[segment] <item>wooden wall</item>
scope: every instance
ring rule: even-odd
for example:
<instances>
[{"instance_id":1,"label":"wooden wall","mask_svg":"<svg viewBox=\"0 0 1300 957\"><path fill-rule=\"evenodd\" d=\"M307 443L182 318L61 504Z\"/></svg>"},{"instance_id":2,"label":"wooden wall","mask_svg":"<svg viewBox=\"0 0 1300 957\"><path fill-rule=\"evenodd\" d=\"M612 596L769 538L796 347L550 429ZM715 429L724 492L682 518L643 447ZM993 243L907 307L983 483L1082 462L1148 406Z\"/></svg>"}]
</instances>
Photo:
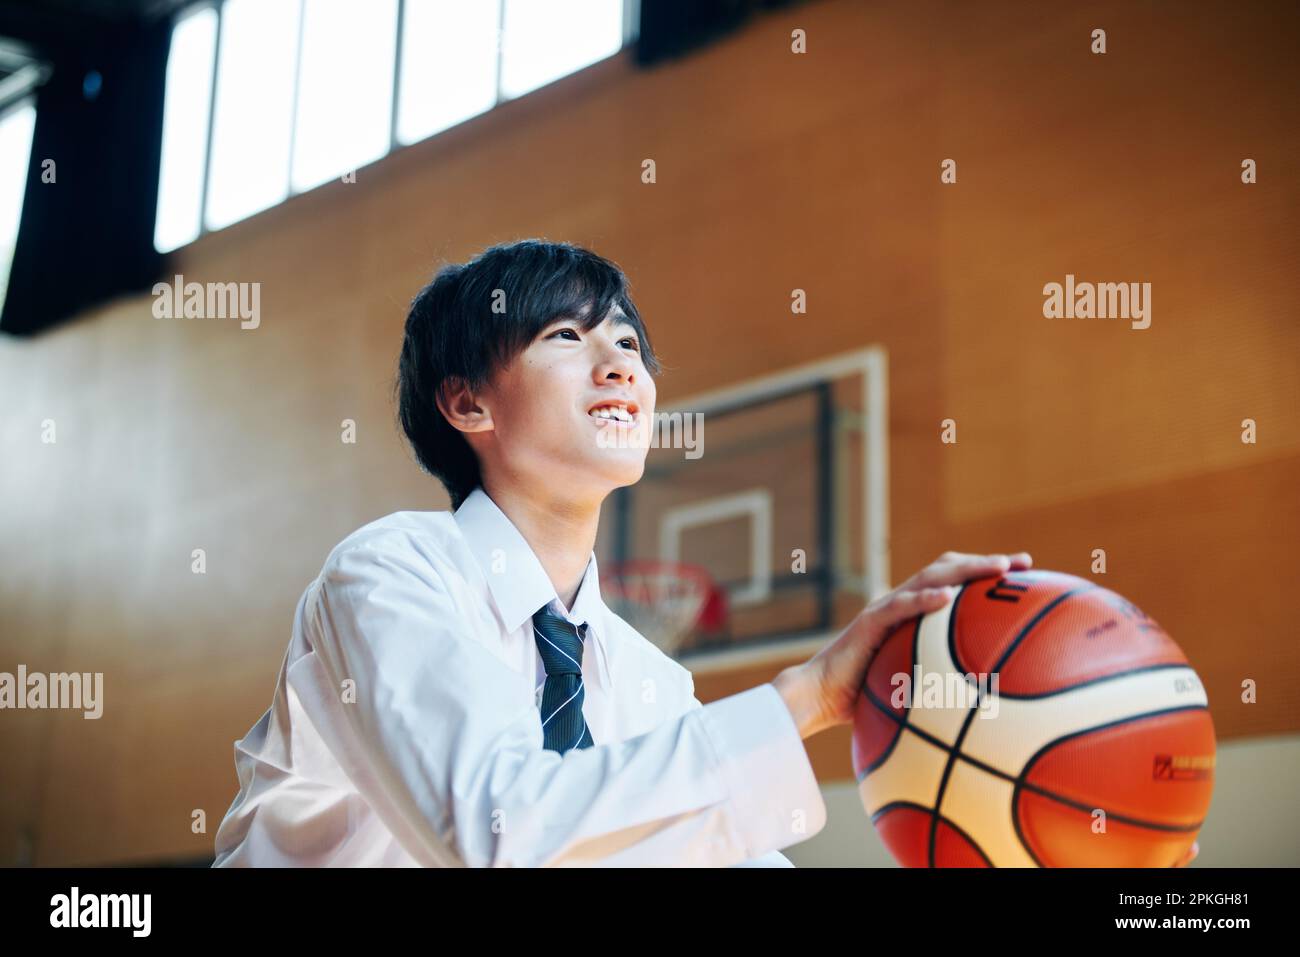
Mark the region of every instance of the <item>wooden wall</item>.
<instances>
[{"instance_id":1,"label":"wooden wall","mask_svg":"<svg viewBox=\"0 0 1300 957\"><path fill-rule=\"evenodd\" d=\"M268 705L296 601L334 543L363 523L397 509L445 507L442 489L415 469L399 443L389 395L406 303L443 260L463 260L490 243L533 235L587 244L622 264L672 374L660 380L661 401L870 343L889 350L892 562L898 580L945 550L1032 550L1040 566L1086 575L1092 548L1108 550L1108 585L1135 599L1180 641L1205 679L1223 738L1300 730L1300 655L1291 603L1300 525L1300 334L1297 330L1300 142L1293 14L1273 5L1105 3L1087 6L826 0L765 17L704 52L645 73L620 56L359 171L356 184L333 183L178 251L171 270L192 281L262 282L262 326L248 331L229 321L152 319L148 295L118 301L34 341L0 340L0 564L0 669L104 671L105 717L53 711L0 713L0 862L98 863L211 853L212 836L236 790L232 746ZM1086 280L1152 282L1153 325L1043 319L1042 286L1070 274ZM823 781L850 777L848 730L836 729L808 742ZM777 665L699 679L705 701L771 678ZM791 289L808 290L809 314L790 315ZM808 30L808 55L788 52L792 28ZM1108 30L1108 54L1089 53L1092 28ZM1258 185L1238 181L1244 157L1259 162ZM957 185L938 183L942 159L958 161ZM1244 417L1260 423L1257 445L1239 441ZM943 418L958 421L957 445L939 443ZM1259 681L1259 703L1239 703L1240 683ZM642 159L657 161L658 184L639 182ZM340 420L356 420L358 443L340 443ZM206 550L207 575L190 573L194 548ZM191 833L192 810L207 812L207 834ZM57 443L40 442L43 421L56 422Z\"/></svg>"}]
</instances>

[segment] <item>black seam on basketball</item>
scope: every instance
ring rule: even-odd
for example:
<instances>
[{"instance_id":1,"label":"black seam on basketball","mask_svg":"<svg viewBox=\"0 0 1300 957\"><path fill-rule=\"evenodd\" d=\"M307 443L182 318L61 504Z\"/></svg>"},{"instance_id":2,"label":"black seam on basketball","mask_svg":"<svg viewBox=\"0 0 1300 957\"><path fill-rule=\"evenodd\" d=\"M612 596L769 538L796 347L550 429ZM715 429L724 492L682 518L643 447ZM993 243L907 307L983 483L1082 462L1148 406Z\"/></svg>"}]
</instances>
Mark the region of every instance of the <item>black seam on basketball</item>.
<instances>
[{"instance_id":1,"label":"black seam on basketball","mask_svg":"<svg viewBox=\"0 0 1300 957\"><path fill-rule=\"evenodd\" d=\"M1083 802L1076 801L1054 793L1045 791L1041 788L1030 783L1018 781L1013 793L1013 808L1022 790L1034 793L1089 815L1093 810L1102 810L1108 820L1113 820L1140 829L1172 833L1189 832L1197 831L1203 826L1204 820L1187 825L1166 824L1136 818L1109 811L1103 807L1091 807Z\"/></svg>"},{"instance_id":2,"label":"black seam on basketball","mask_svg":"<svg viewBox=\"0 0 1300 957\"><path fill-rule=\"evenodd\" d=\"M1208 711L1208 705L1188 705L1132 715L1063 736L1043 746L1026 764L1020 775L1013 776L961 752L960 748L982 699L977 685L976 700L966 715L955 742L951 746L908 721L911 703L901 719L863 683L870 704L900 726L885 755L857 777L859 783L880 766L896 747L904 728L948 754L933 808L927 809L912 802L891 802L872 815L872 821L891 807L906 805L929 811L931 818L927 857L928 866L935 867L935 847L938 821L943 819L969 839L968 835L939 812L954 763L958 759L1014 784L1011 805L1014 830L1026 854L1039 866L1044 866L1028 845L1015 810L1022 792L1033 793L1085 813L1093 811L1088 805L1029 782L1024 776L1038 759L1053 746L1072 737L1163 714L1197 710ZM1059 605L1072 596L1101 588L1094 584L1088 583L1059 596L1038 612L1021 630L1001 655L991 671L997 673L1038 624ZM1048 693L1036 695L999 694L1015 701L1047 698L1086 686L1142 672L1192 667L1189 662L1145 666L1088 680ZM1103 810L1109 819L1141 829L1171 832L1196 831L1203 825L1203 820L1191 825L1168 825ZM960 666L955 644L955 625L958 603L968 587L963 585L953 601L948 623L948 647L955 668ZM914 674L919 651L920 627L919 621L913 633L912 666ZM978 845L971 841L983 858L993 866Z\"/></svg>"},{"instance_id":3,"label":"black seam on basketball","mask_svg":"<svg viewBox=\"0 0 1300 957\"><path fill-rule=\"evenodd\" d=\"M942 799L951 769L953 758L950 750L934 801L928 845L928 864L932 869L935 865L934 857L937 827ZM963 584L949 606L948 631L948 642L950 650L950 656L955 666L957 662L955 644L955 625L958 614L958 607L968 588L968 584ZM954 745L954 750L959 748L966 725L964 724ZM919 647L919 635L920 627L918 623L917 647ZM916 667L914 662L912 674L916 674ZM975 699L978 701L978 691ZM965 721L969 722L971 715ZM913 689L914 696L917 689Z\"/></svg>"},{"instance_id":4,"label":"black seam on basketball","mask_svg":"<svg viewBox=\"0 0 1300 957\"><path fill-rule=\"evenodd\" d=\"M940 816L940 820L945 823L963 837L985 863L987 867L992 868L996 867L991 860L969 833L967 832L950 819L946 817Z\"/></svg>"},{"instance_id":5,"label":"black seam on basketball","mask_svg":"<svg viewBox=\"0 0 1300 957\"><path fill-rule=\"evenodd\" d=\"M948 752L948 756L936 795L934 809L934 821L937 822L943 797L957 756L961 755L960 746L975 715L975 709L971 708L964 719L954 744ZM930 844L929 865L934 868L934 854L935 834L932 828Z\"/></svg>"},{"instance_id":6,"label":"black seam on basketball","mask_svg":"<svg viewBox=\"0 0 1300 957\"><path fill-rule=\"evenodd\" d=\"M879 758L871 762L856 778L859 782L879 768L892 754L906 727L904 722L899 721L895 718L896 729L893 736Z\"/></svg>"},{"instance_id":7,"label":"black seam on basketball","mask_svg":"<svg viewBox=\"0 0 1300 957\"><path fill-rule=\"evenodd\" d=\"M890 752L894 749L904 730L911 731L923 739L933 744L946 752L951 752L952 748L944 741L917 727L906 719L906 715L910 712L910 708L904 712L905 717L901 718L895 713L891 705L884 703L869 689L864 687L868 702L890 720L896 723L899 727L899 733L891 743ZM870 768L858 775L856 780L860 783L865 777L874 772L879 765L883 763L884 757Z\"/></svg>"},{"instance_id":8,"label":"black seam on basketball","mask_svg":"<svg viewBox=\"0 0 1300 957\"><path fill-rule=\"evenodd\" d=\"M1046 743L1029 759L1016 779L1018 789L1022 786L1039 794L1043 789L1029 781L1027 777L1037 761L1053 748L1065 741L1087 734L1144 719L1188 711L1209 711L1206 705L1187 705L1155 710L1125 717L1086 729L1074 731ZM1134 826L1152 830L1175 832L1194 831L1202 826L1203 820L1190 825L1171 825L1148 821L1110 812L1103 807L1108 819L1113 819ZM1086 812L1098 809L1050 791L1043 795Z\"/></svg>"},{"instance_id":9,"label":"black seam on basketball","mask_svg":"<svg viewBox=\"0 0 1300 957\"><path fill-rule=\"evenodd\" d=\"M890 802L884 805L871 815L871 821L874 826L878 818L895 809L904 808L912 809L924 812L928 816L932 809L912 801L900 800Z\"/></svg>"},{"instance_id":10,"label":"black seam on basketball","mask_svg":"<svg viewBox=\"0 0 1300 957\"><path fill-rule=\"evenodd\" d=\"M919 659L919 651L921 620L919 616L915 621L912 632L911 663L911 674L915 674ZM902 727L909 727L909 717L914 704L914 695L908 701L903 713Z\"/></svg>"},{"instance_id":11,"label":"black seam on basketball","mask_svg":"<svg viewBox=\"0 0 1300 957\"><path fill-rule=\"evenodd\" d=\"M911 801L902 800L890 802L871 814L870 819L873 827L878 827L879 818L895 810L902 809L908 809L920 811L928 815L932 813L932 809ZM946 818L941 819L965 839L990 869L995 867L991 860L969 833L952 821Z\"/></svg>"},{"instance_id":12,"label":"black seam on basketball","mask_svg":"<svg viewBox=\"0 0 1300 957\"><path fill-rule=\"evenodd\" d=\"M900 726L900 733L904 728L939 749L949 754L954 753L956 747L912 723L904 723L894 712L891 706L883 702L869 690L865 690L868 700L882 715ZM1199 705L1180 706L1148 712L1143 712L1100 725L1083 729L1071 734L1084 734L1126 722L1180 711L1209 710L1208 705ZM964 752L957 752L957 756L962 760L1001 779L1011 782L1018 780L1018 776L1002 770ZM1040 790L1044 796L1069 800L1026 781L1028 788ZM861 782L871 771L857 775L857 784Z\"/></svg>"},{"instance_id":13,"label":"black seam on basketball","mask_svg":"<svg viewBox=\"0 0 1300 957\"><path fill-rule=\"evenodd\" d=\"M1052 691L1035 694L1017 694L999 691L997 696L1011 700L1035 700L1048 698L1076 690L1080 688L1128 676L1145 672L1180 668L1193 670L1191 665L1187 662L1143 666L1090 679Z\"/></svg>"},{"instance_id":14,"label":"black seam on basketball","mask_svg":"<svg viewBox=\"0 0 1300 957\"><path fill-rule=\"evenodd\" d=\"M1010 812L1015 833L1023 849L1037 867L1042 868L1046 866L1031 848L1022 828L1020 815L1017 807L1021 790L1017 786L1013 791L1010 807Z\"/></svg>"},{"instance_id":15,"label":"black seam on basketball","mask_svg":"<svg viewBox=\"0 0 1300 957\"><path fill-rule=\"evenodd\" d=\"M1037 625L1048 615L1067 600L1079 594L1094 590L1098 590L1100 586L1090 583L1085 583L1082 587L1071 590L1060 595L1041 609L1022 629L1005 650L990 672L999 673L1009 659Z\"/></svg>"},{"instance_id":16,"label":"black seam on basketball","mask_svg":"<svg viewBox=\"0 0 1300 957\"><path fill-rule=\"evenodd\" d=\"M904 729L908 727L905 717L901 718L893 712L892 707L882 704L864 683L862 693L867 697L868 703L874 707L897 726L896 732L882 756L856 775L856 781L859 783L881 766L893 752L902 736Z\"/></svg>"},{"instance_id":17,"label":"black seam on basketball","mask_svg":"<svg viewBox=\"0 0 1300 957\"><path fill-rule=\"evenodd\" d=\"M954 743L944 770L936 797L930 838L929 859L930 866L934 867L934 823L940 814L942 801L956 756L960 753L960 748L981 701L981 692L977 685L975 701L971 706ZM1002 666L1024 639L1040 621L1072 596L1098 587L1086 583L1083 587L1070 590L1058 596L1046 605L1026 624L1012 641L990 671L993 675L999 673ZM954 628L957 612L957 602L965 593L966 585L954 600L949 624L950 634Z\"/></svg>"},{"instance_id":18,"label":"black seam on basketball","mask_svg":"<svg viewBox=\"0 0 1300 957\"><path fill-rule=\"evenodd\" d=\"M901 719L891 712L887 712L890 719L896 722L899 726L894 736L881 756L867 767L856 777L860 781L879 767L893 752L902 734L903 729L907 727L907 716L911 706L910 701ZM912 651L913 671L915 667L919 635L919 621L912 634ZM874 703L878 700L869 687L869 684L865 678L860 693L867 696L869 703ZM869 676L871 667L883 648L883 643L872 652L865 674Z\"/></svg>"},{"instance_id":19,"label":"black seam on basketball","mask_svg":"<svg viewBox=\"0 0 1300 957\"><path fill-rule=\"evenodd\" d=\"M1025 790L1046 798L1082 810L1092 810L1086 804L1025 779L1023 775L1013 775L962 752L955 752L958 759L982 771ZM1209 711L1207 705L1189 705L1138 714L1074 733L1070 735L1083 734L1128 722L1166 714L1187 711ZM1108 816L1134 826L1157 830L1191 830L1203 826L1203 820L1193 825L1167 825L1107 812ZM950 755L954 754L954 748L935 736L911 724L905 729ZM866 775L864 774L858 778L859 785Z\"/></svg>"},{"instance_id":20,"label":"black seam on basketball","mask_svg":"<svg viewBox=\"0 0 1300 957\"><path fill-rule=\"evenodd\" d=\"M1075 588L1055 598L1037 612L1014 638L991 669L991 674L1001 674L1002 668L1028 635L1045 618L1070 598L1084 592L1090 592L1098 586L1086 583L1082 588ZM1015 834L1018 838L1024 851L1037 866L1043 866L1024 838L1024 833L1021 829L1021 823L1015 815L1015 801L1019 792L1019 783L1011 791L1011 822L1015 827ZM962 731L953 747L959 753L972 717L980 702L979 689L976 688L974 705L962 726Z\"/></svg>"},{"instance_id":21,"label":"black seam on basketball","mask_svg":"<svg viewBox=\"0 0 1300 957\"><path fill-rule=\"evenodd\" d=\"M956 637L955 626L957 615L957 604L966 591L967 585L963 584L952 602L948 621L947 634L947 641L950 657L957 672L965 675L969 670L962 667L955 641Z\"/></svg>"},{"instance_id":22,"label":"black seam on basketball","mask_svg":"<svg viewBox=\"0 0 1300 957\"><path fill-rule=\"evenodd\" d=\"M927 815L932 814L932 809L911 801L901 800L886 803L869 817L873 827L878 827L878 819L896 809L909 809L923 812ZM969 833L947 817L940 819L965 839L990 869L996 866Z\"/></svg>"}]
</instances>

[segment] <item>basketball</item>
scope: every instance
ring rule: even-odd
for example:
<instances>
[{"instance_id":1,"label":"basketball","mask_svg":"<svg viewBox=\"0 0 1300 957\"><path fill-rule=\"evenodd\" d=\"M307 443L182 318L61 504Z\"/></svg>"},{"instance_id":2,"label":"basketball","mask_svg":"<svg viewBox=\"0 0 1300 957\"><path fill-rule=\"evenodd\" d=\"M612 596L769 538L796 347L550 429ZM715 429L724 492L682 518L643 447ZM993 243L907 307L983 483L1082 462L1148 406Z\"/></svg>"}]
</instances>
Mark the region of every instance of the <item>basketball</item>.
<instances>
[{"instance_id":1,"label":"basketball","mask_svg":"<svg viewBox=\"0 0 1300 957\"><path fill-rule=\"evenodd\" d=\"M857 704L852 731L852 762L861 800L881 839L900 865L912 867L1168 867L1178 861L1194 841L1211 802L1216 741L1204 687L1177 644L1155 621L1118 594L1076 576L1034 569L968 582L944 608L902 624L889 633L872 656Z\"/></svg>"}]
</instances>

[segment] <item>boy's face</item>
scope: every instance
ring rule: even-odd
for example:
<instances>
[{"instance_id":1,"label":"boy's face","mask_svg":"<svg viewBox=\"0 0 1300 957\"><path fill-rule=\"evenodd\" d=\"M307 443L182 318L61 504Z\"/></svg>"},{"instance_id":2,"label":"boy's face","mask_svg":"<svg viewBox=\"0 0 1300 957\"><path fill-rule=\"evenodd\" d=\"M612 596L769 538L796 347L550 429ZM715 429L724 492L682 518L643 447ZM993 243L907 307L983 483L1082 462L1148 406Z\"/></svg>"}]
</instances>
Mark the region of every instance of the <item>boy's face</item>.
<instances>
[{"instance_id":1,"label":"boy's face","mask_svg":"<svg viewBox=\"0 0 1300 957\"><path fill-rule=\"evenodd\" d=\"M489 426L466 435L479 458L486 479L494 483L536 482L584 498L603 499L612 489L636 483L643 473L656 401L656 385L642 362L640 338L618 310L588 332L572 319L553 320L509 365L499 370L480 400Z\"/></svg>"}]
</instances>

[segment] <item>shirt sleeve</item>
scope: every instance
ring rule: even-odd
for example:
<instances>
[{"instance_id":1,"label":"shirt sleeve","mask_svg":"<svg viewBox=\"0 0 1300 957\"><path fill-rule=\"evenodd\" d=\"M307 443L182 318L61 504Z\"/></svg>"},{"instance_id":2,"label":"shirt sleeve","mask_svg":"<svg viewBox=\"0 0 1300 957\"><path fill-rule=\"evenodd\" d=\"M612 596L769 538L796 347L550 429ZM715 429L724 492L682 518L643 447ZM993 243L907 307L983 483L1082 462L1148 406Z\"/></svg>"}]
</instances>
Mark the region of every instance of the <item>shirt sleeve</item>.
<instances>
[{"instance_id":1,"label":"shirt sleeve","mask_svg":"<svg viewBox=\"0 0 1300 957\"><path fill-rule=\"evenodd\" d=\"M794 863L777 851L773 850L765 854L731 865L733 867L764 867L795 868ZM695 694L693 676L686 672L689 685L689 693L690 703L687 708L694 709L702 709L704 706ZM812 835L810 834L801 835L800 840ZM818 825L816 830L820 830L822 825Z\"/></svg>"},{"instance_id":2,"label":"shirt sleeve","mask_svg":"<svg viewBox=\"0 0 1300 957\"><path fill-rule=\"evenodd\" d=\"M483 866L734 866L804 840L825 826L825 805L794 721L778 692L768 683L703 706L697 700L683 713L636 738L558 754L545 748L531 680L516 673L465 632L466 612L433 565L411 548L356 545L332 555L318 581L308 667L292 677L300 702L354 786L411 856L420 864Z\"/></svg>"}]
</instances>

